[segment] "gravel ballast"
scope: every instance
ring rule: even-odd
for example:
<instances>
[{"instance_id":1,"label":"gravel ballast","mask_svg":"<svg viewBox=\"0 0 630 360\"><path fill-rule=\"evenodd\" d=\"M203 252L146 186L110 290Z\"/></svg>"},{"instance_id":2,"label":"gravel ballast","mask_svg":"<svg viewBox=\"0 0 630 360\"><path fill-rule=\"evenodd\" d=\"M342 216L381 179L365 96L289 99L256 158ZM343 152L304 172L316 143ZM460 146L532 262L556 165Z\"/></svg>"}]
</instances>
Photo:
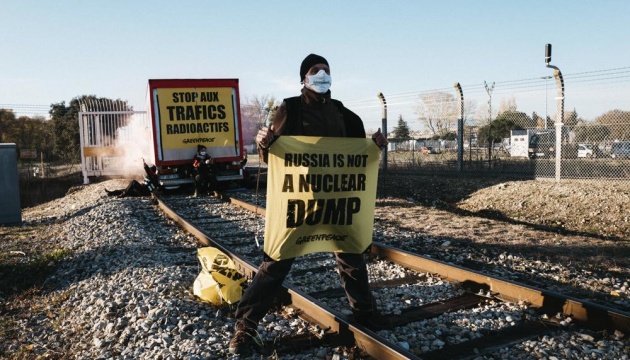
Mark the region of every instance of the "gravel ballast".
<instances>
[{"instance_id":1,"label":"gravel ballast","mask_svg":"<svg viewBox=\"0 0 630 360\"><path fill-rule=\"evenodd\" d=\"M24 225L19 229L3 228L2 253L15 261L63 248L64 258L45 264L51 272L40 285L21 291L4 291L1 300L0 355L8 358L147 359L182 359L229 358L227 343L231 337L234 323L226 309L199 302L192 294L192 283L199 272L196 260L196 240L176 227L159 213L148 198L107 198L103 190L124 187L127 181L113 180L82 187L58 200L23 211ZM590 292L606 292L623 309L627 308L629 295L627 253L629 244L614 231L595 237L593 228L590 232L573 229L565 222L564 233L542 229L528 224L550 226L542 220L535 223L528 215L512 216L508 205L492 199L491 193L502 193L501 199L508 198L519 207L515 194L523 194L526 182L505 182L480 190L479 198L472 192L456 206L469 214L455 213L451 200L434 198L433 205L426 206L425 197L411 191L403 197L378 199L374 240L408 239L400 244L413 251L453 262L479 261L493 265L497 273L530 273L532 279L545 278L553 280L561 291L563 284L578 284ZM411 324L404 329L382 333L403 346L410 344L423 352L441 348L446 340L474 338L479 329L495 329L508 324L526 311L521 304L494 304L499 311L473 311L449 314L439 318ZM628 359L629 345L627 333L572 332L567 329L554 336L531 340L480 358L523 358ZM267 339L308 326L297 319L286 319L275 312L269 314L258 329ZM341 350L318 348L281 358L318 359L346 358ZM515 221L471 215L488 206ZM395 312L394 295L379 294L380 307ZM597 222L596 205L592 197L584 191L582 202L591 203L593 212L588 221ZM397 297L411 301L430 288L422 288ZM373 273L392 274L388 264L376 264ZM619 210L618 229L624 229L627 214ZM562 207L562 200L555 199L548 204ZM608 200L628 201L618 194ZM566 189L565 198L578 191ZM332 307L343 308L345 304L332 303ZM570 319L560 316L559 320L570 323ZM570 246L569 252L558 250Z\"/></svg>"}]
</instances>

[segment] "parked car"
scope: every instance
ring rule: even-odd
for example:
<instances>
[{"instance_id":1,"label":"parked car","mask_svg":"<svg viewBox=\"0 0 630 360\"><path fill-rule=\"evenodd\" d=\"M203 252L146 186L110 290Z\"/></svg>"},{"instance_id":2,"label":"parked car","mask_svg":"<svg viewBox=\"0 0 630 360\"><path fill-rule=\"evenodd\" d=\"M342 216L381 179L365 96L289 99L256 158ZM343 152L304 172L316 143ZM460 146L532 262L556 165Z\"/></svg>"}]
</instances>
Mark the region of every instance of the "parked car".
<instances>
[{"instance_id":1,"label":"parked car","mask_svg":"<svg viewBox=\"0 0 630 360\"><path fill-rule=\"evenodd\" d=\"M590 144L578 144L577 153L577 157L580 158L596 158L603 157L603 153L596 145Z\"/></svg>"},{"instance_id":2,"label":"parked car","mask_svg":"<svg viewBox=\"0 0 630 360\"><path fill-rule=\"evenodd\" d=\"M630 158L630 141L625 141L623 142L618 142L612 143L611 148L611 152L610 154L612 158Z\"/></svg>"}]
</instances>

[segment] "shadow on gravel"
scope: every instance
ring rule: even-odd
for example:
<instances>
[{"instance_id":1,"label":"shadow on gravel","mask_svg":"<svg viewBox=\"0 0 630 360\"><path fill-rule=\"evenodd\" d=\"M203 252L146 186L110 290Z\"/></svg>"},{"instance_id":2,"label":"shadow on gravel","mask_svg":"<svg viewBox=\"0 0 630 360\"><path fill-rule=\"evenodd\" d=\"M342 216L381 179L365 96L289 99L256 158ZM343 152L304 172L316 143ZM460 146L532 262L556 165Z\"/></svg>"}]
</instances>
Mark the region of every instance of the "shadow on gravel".
<instances>
[{"instance_id":1,"label":"shadow on gravel","mask_svg":"<svg viewBox=\"0 0 630 360\"><path fill-rule=\"evenodd\" d=\"M516 225L521 225L535 230L556 233L560 235L573 236L581 236L601 240L608 240L618 242L623 242L630 243L628 240L617 236L610 236L587 232L570 230L559 227L548 226L516 220L499 211L486 209L475 212L462 209L448 205L440 209L462 216L468 216L479 217L487 219L500 221Z\"/></svg>"}]
</instances>

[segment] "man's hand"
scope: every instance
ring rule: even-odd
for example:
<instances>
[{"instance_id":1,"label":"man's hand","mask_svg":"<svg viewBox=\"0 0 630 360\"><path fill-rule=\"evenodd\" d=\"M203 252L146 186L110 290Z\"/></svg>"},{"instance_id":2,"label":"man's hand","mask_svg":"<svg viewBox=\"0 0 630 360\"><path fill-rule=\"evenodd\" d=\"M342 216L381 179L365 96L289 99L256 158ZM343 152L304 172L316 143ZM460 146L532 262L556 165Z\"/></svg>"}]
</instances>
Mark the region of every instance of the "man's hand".
<instances>
[{"instance_id":1,"label":"man's hand","mask_svg":"<svg viewBox=\"0 0 630 360\"><path fill-rule=\"evenodd\" d=\"M269 147L272 137L273 134L270 132L268 127L263 127L263 128L259 130L256 137L256 141L258 145L259 148L265 149Z\"/></svg>"},{"instance_id":2,"label":"man's hand","mask_svg":"<svg viewBox=\"0 0 630 360\"><path fill-rule=\"evenodd\" d=\"M380 149L384 149L387 146L388 142L387 140L381 131L380 127L377 132L372 135L372 138L373 140Z\"/></svg>"}]
</instances>

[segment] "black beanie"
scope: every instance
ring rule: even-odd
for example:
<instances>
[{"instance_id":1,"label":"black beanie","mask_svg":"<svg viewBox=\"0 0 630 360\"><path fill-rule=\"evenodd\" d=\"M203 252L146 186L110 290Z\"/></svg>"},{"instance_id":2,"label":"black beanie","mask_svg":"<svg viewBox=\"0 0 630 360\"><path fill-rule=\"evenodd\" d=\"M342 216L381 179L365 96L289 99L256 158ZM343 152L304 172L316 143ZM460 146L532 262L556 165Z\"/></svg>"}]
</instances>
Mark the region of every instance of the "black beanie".
<instances>
[{"instance_id":1,"label":"black beanie","mask_svg":"<svg viewBox=\"0 0 630 360\"><path fill-rule=\"evenodd\" d=\"M317 64L321 63L326 65L329 66L329 65L327 61L324 57L314 54L309 54L302 62L300 68L300 82L304 81L305 76L311 67Z\"/></svg>"},{"instance_id":2,"label":"black beanie","mask_svg":"<svg viewBox=\"0 0 630 360\"><path fill-rule=\"evenodd\" d=\"M197 147L197 152L200 152L201 150L207 148L203 145L199 144Z\"/></svg>"}]
</instances>

